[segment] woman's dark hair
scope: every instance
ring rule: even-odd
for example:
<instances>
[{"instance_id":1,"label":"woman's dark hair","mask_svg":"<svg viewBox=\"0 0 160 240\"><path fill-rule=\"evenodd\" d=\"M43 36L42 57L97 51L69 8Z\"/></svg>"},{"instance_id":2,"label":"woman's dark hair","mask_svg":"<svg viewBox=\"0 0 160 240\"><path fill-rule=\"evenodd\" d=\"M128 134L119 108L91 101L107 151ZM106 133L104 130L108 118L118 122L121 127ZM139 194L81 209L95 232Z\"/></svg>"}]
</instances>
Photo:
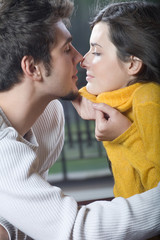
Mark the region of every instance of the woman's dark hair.
<instances>
[{"instance_id":1,"label":"woman's dark hair","mask_svg":"<svg viewBox=\"0 0 160 240\"><path fill-rule=\"evenodd\" d=\"M117 56L124 62L128 61L131 56L135 56L142 60L143 64L142 70L137 74L135 82L142 82L140 81L148 82L152 81L160 83L160 5L152 3L141 1L143 2L124 2L111 4L106 7L100 11L91 24L91 28L93 28L95 24L102 21L106 23L109 27L110 39L117 49Z\"/></svg>"},{"instance_id":2,"label":"woman's dark hair","mask_svg":"<svg viewBox=\"0 0 160 240\"><path fill-rule=\"evenodd\" d=\"M70 0L6 0L2 0L0 6L0 91L9 90L15 83L20 82L20 78L23 73L21 66L21 61L24 55L31 56L34 58L35 62L43 62L49 75L50 65L50 52L51 46L53 47L56 42L56 38L54 28L54 24L60 20L68 20L71 15L73 8L73 2Z\"/></svg>"}]
</instances>

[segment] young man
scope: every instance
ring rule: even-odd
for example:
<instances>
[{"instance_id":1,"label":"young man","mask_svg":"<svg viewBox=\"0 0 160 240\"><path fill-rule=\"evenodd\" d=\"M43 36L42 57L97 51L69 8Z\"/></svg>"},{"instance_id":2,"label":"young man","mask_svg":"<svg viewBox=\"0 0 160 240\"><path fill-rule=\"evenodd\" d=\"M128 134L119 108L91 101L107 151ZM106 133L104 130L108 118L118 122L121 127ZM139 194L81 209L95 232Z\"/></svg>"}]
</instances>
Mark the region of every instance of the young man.
<instances>
[{"instance_id":1,"label":"young man","mask_svg":"<svg viewBox=\"0 0 160 240\"><path fill-rule=\"evenodd\" d=\"M60 188L49 185L45 179L48 169L57 157L62 147L63 139L63 114L61 105L55 99L60 98L72 100L77 96L78 90L76 86L77 76L77 65L83 58L71 44L71 35L67 29L65 24L72 11L73 5L69 0L33 0L6 0L0 9L0 128L0 209L2 232L4 238L9 239L64 240L73 239L77 240L92 239L144 239L158 234L160 230L160 210L158 206L160 199L159 191L160 186L141 195L126 200L119 197L111 202L98 202L78 208L76 201L72 198L64 195ZM114 119L115 110L103 105L97 107L97 126L96 135L102 137L98 127L102 118L101 111L106 112ZM105 135L111 127L116 133L115 126L121 121L123 126L124 116L117 112L116 121L103 124ZM48 148L45 140L47 136L51 144ZM46 151L43 156L41 148ZM8 232L3 232L4 228Z\"/></svg>"}]
</instances>

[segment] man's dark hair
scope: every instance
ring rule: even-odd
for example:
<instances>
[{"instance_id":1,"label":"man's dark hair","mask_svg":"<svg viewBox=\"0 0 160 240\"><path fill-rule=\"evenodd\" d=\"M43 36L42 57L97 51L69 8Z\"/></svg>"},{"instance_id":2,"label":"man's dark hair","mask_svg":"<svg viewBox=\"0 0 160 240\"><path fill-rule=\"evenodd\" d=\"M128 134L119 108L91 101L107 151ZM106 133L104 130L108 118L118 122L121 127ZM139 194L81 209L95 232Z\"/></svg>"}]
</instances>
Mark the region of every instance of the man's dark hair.
<instances>
[{"instance_id":1,"label":"man's dark hair","mask_svg":"<svg viewBox=\"0 0 160 240\"><path fill-rule=\"evenodd\" d=\"M56 44L56 40L54 24L60 20L64 21L69 19L73 10L73 2L70 0L5 0L1 1L0 10L0 91L8 90L15 84L21 81L21 77L23 73L21 66L21 61L24 56L32 56L35 62L43 62L45 67L49 72L50 66L50 49Z\"/></svg>"},{"instance_id":2,"label":"man's dark hair","mask_svg":"<svg viewBox=\"0 0 160 240\"><path fill-rule=\"evenodd\" d=\"M143 64L142 70L137 74L135 82L147 81L152 81L160 83L160 5L149 2L141 1L139 2L132 1L128 2L113 3L109 5L100 11L91 24L91 28L93 28L95 24L101 21L107 23L109 29L110 39L117 49L117 56L124 62L128 61L131 56L135 56L142 60Z\"/></svg>"}]
</instances>

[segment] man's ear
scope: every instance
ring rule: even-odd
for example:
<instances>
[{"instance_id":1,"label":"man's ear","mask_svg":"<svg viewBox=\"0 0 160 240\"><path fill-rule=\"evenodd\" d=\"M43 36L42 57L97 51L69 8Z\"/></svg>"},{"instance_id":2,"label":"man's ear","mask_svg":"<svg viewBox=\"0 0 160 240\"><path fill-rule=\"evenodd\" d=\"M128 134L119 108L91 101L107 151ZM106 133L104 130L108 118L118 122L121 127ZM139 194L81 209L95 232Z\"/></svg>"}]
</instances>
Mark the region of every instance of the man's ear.
<instances>
[{"instance_id":1,"label":"man's ear","mask_svg":"<svg viewBox=\"0 0 160 240\"><path fill-rule=\"evenodd\" d=\"M142 60L134 56L131 56L130 61L128 63L128 74L132 76L136 75L137 73L141 71L143 64Z\"/></svg>"},{"instance_id":2,"label":"man's ear","mask_svg":"<svg viewBox=\"0 0 160 240\"><path fill-rule=\"evenodd\" d=\"M25 75L33 79L34 80L38 80L39 82L42 78L40 66L37 63L36 65L32 56L25 56L22 58L21 65L22 69Z\"/></svg>"}]
</instances>

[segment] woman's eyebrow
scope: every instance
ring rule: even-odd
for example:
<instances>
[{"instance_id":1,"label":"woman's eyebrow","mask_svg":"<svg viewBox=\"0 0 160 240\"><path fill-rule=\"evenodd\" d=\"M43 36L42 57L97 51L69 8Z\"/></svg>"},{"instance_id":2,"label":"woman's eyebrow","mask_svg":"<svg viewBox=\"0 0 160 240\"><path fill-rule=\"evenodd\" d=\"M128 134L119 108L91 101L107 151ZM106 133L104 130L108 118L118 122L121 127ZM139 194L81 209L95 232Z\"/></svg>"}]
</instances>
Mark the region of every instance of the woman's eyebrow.
<instances>
[{"instance_id":1,"label":"woman's eyebrow","mask_svg":"<svg viewBox=\"0 0 160 240\"><path fill-rule=\"evenodd\" d=\"M102 46L97 43L91 43L91 45L92 47L97 46L102 48Z\"/></svg>"}]
</instances>

